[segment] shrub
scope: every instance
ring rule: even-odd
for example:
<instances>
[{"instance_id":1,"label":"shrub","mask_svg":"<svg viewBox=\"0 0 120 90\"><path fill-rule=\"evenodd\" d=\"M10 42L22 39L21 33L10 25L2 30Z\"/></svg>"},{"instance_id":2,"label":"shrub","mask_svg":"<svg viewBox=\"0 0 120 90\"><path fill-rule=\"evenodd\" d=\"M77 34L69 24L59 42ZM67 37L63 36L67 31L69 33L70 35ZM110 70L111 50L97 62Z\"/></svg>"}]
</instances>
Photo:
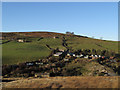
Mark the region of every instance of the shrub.
<instances>
[{"instance_id":1,"label":"shrub","mask_svg":"<svg viewBox=\"0 0 120 90\"><path fill-rule=\"evenodd\" d=\"M83 74L86 70L86 69L82 67L83 66L79 63L73 63L69 64L69 65L64 67L62 73L64 76L77 76L82 75L82 72Z\"/></svg>"},{"instance_id":2,"label":"shrub","mask_svg":"<svg viewBox=\"0 0 120 90\"><path fill-rule=\"evenodd\" d=\"M102 71L101 74L100 72L98 76L104 76L104 73Z\"/></svg>"}]
</instances>

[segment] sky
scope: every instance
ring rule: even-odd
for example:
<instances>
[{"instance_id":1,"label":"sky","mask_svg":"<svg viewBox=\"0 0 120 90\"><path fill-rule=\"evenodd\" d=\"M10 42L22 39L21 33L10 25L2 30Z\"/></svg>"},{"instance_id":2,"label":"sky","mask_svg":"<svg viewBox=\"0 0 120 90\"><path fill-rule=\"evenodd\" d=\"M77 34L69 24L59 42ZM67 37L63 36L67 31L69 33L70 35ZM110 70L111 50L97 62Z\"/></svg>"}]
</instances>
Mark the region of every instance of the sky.
<instances>
[{"instance_id":1,"label":"sky","mask_svg":"<svg viewBox=\"0 0 120 90\"><path fill-rule=\"evenodd\" d=\"M116 2L3 2L2 5L2 32L20 32L39 31L44 31L53 32L64 33L67 31L73 32L78 35L88 36L89 37L93 37L99 39L102 37L105 40L110 40L117 41L118 39L118 3Z\"/></svg>"}]
</instances>

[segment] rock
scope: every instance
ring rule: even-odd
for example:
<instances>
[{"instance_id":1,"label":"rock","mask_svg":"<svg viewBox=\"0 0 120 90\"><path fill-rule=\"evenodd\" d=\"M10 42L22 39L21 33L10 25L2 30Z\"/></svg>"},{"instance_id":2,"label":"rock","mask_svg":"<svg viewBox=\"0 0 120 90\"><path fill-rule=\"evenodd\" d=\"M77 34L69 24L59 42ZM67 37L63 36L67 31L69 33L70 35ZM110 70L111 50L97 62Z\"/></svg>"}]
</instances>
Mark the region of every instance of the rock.
<instances>
[{"instance_id":1,"label":"rock","mask_svg":"<svg viewBox=\"0 0 120 90\"><path fill-rule=\"evenodd\" d=\"M106 76L108 76L108 74L103 75Z\"/></svg>"},{"instance_id":2,"label":"rock","mask_svg":"<svg viewBox=\"0 0 120 90\"><path fill-rule=\"evenodd\" d=\"M106 72L106 70L101 70L101 72Z\"/></svg>"}]
</instances>

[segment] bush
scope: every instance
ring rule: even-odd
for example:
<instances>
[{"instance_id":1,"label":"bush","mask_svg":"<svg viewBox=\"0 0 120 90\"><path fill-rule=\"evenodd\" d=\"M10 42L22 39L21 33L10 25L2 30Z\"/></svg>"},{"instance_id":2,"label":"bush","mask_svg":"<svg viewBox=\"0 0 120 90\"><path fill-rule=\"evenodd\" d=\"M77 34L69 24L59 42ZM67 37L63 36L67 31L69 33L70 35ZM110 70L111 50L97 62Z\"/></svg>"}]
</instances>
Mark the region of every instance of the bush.
<instances>
[{"instance_id":1,"label":"bush","mask_svg":"<svg viewBox=\"0 0 120 90\"><path fill-rule=\"evenodd\" d=\"M28 73L24 73L24 77L27 78L29 77L29 74Z\"/></svg>"},{"instance_id":2,"label":"bush","mask_svg":"<svg viewBox=\"0 0 120 90\"><path fill-rule=\"evenodd\" d=\"M102 71L101 74L100 72L98 76L104 76L104 73Z\"/></svg>"},{"instance_id":3,"label":"bush","mask_svg":"<svg viewBox=\"0 0 120 90\"><path fill-rule=\"evenodd\" d=\"M66 65L64 69L63 67L62 75L63 73L63 76L77 76L82 75L82 72L83 74L86 70L85 67L84 69L80 63L73 63L69 64L67 67Z\"/></svg>"}]
</instances>

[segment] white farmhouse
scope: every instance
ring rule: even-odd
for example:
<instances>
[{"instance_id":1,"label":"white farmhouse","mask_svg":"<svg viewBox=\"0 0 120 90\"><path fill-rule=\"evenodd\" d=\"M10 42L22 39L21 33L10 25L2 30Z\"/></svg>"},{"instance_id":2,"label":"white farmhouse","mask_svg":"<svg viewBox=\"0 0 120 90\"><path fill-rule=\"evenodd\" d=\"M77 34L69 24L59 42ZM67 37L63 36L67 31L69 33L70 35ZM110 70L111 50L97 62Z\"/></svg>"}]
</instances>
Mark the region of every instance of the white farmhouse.
<instances>
[{"instance_id":1,"label":"white farmhouse","mask_svg":"<svg viewBox=\"0 0 120 90\"><path fill-rule=\"evenodd\" d=\"M61 52L57 52L57 53L53 55L55 56L59 56L63 53Z\"/></svg>"},{"instance_id":2,"label":"white farmhouse","mask_svg":"<svg viewBox=\"0 0 120 90\"><path fill-rule=\"evenodd\" d=\"M69 61L69 59L64 59L64 61Z\"/></svg>"},{"instance_id":3,"label":"white farmhouse","mask_svg":"<svg viewBox=\"0 0 120 90\"><path fill-rule=\"evenodd\" d=\"M87 55L83 58L88 58L90 56Z\"/></svg>"},{"instance_id":4,"label":"white farmhouse","mask_svg":"<svg viewBox=\"0 0 120 90\"><path fill-rule=\"evenodd\" d=\"M96 54L95 57L98 57Z\"/></svg>"},{"instance_id":5,"label":"white farmhouse","mask_svg":"<svg viewBox=\"0 0 120 90\"><path fill-rule=\"evenodd\" d=\"M23 39L19 39L16 41L20 42L24 42L24 40Z\"/></svg>"},{"instance_id":6,"label":"white farmhouse","mask_svg":"<svg viewBox=\"0 0 120 90\"><path fill-rule=\"evenodd\" d=\"M74 57L77 55L73 54Z\"/></svg>"},{"instance_id":7,"label":"white farmhouse","mask_svg":"<svg viewBox=\"0 0 120 90\"><path fill-rule=\"evenodd\" d=\"M32 66L33 64L34 63L29 63L31 62L25 64L28 66Z\"/></svg>"},{"instance_id":8,"label":"white farmhouse","mask_svg":"<svg viewBox=\"0 0 120 90\"><path fill-rule=\"evenodd\" d=\"M101 57L101 55L97 56L100 57Z\"/></svg>"}]
</instances>

